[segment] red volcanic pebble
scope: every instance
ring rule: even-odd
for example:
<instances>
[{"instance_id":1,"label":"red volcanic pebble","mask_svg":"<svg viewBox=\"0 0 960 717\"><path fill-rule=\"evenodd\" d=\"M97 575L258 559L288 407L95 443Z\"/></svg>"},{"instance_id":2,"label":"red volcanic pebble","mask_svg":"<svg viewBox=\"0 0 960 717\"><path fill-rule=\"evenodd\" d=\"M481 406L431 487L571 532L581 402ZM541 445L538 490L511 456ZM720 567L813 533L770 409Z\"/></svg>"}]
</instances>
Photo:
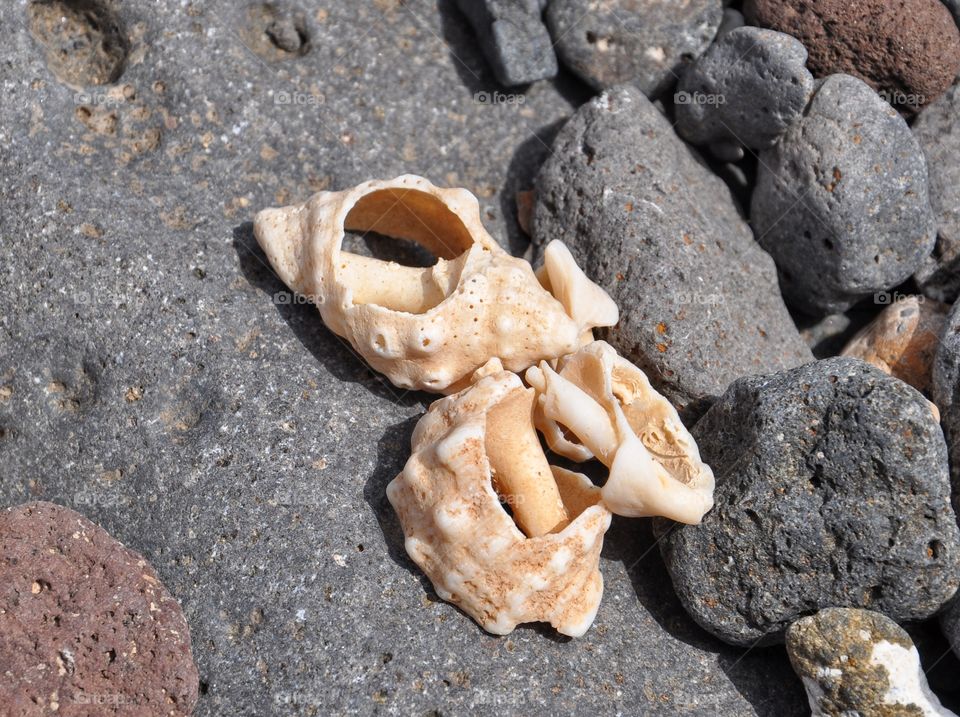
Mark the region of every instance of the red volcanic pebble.
<instances>
[{"instance_id":1,"label":"red volcanic pebble","mask_svg":"<svg viewBox=\"0 0 960 717\"><path fill-rule=\"evenodd\" d=\"M960 31L949 10L940 0L801 0L746 0L743 11L752 23L792 35L802 41L809 53L808 66L817 78L839 73L849 74L864 80L894 105L902 109L915 110L934 101L947 90L960 70Z\"/></svg>"},{"instance_id":2,"label":"red volcanic pebble","mask_svg":"<svg viewBox=\"0 0 960 717\"><path fill-rule=\"evenodd\" d=\"M122 714L129 716L190 715L198 698L198 673L193 660L187 623L176 599L166 590L147 561L75 511L48 502L33 502L0 511L0 714L22 716L57 714L69 717Z\"/></svg>"}]
</instances>

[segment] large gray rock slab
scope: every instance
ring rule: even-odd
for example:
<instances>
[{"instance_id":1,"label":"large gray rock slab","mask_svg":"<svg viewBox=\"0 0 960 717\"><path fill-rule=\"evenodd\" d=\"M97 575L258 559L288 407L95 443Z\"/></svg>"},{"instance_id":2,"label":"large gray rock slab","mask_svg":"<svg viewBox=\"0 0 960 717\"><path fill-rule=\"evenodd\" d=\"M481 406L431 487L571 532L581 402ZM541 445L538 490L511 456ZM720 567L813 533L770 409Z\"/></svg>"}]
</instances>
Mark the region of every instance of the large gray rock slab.
<instances>
[{"instance_id":1,"label":"large gray rock slab","mask_svg":"<svg viewBox=\"0 0 960 717\"><path fill-rule=\"evenodd\" d=\"M960 294L960 88L955 85L942 97L922 111L912 126L913 132L925 154L929 177L929 196L936 226L936 241L932 255L925 260L915 275L916 281L926 295L940 301L954 302Z\"/></svg>"},{"instance_id":2,"label":"large gray rock slab","mask_svg":"<svg viewBox=\"0 0 960 717\"><path fill-rule=\"evenodd\" d=\"M539 246L555 238L565 241L591 278L602 285L618 303L622 314L618 325L600 333L641 368L687 419L695 418L738 377L793 367L812 358L782 302L771 258L757 245L723 181L711 173L675 134L670 123L643 94L631 86L622 86L608 91L582 107L557 136L551 156L538 176L533 232Z\"/></svg>"},{"instance_id":3,"label":"large gray rock slab","mask_svg":"<svg viewBox=\"0 0 960 717\"><path fill-rule=\"evenodd\" d=\"M782 641L786 629L798 618L827 607L868 608L902 622L932 618L960 586L960 530L951 504L946 442L927 400L913 388L856 358L832 358L773 375L746 378L735 382L693 429L702 456L716 474L715 506L699 525L674 526L659 520L662 551L679 597L698 622L723 640L745 646Z\"/></svg>"},{"instance_id":4,"label":"large gray rock slab","mask_svg":"<svg viewBox=\"0 0 960 717\"><path fill-rule=\"evenodd\" d=\"M401 393L368 371L322 324L314 308L293 302L255 247L247 222L259 207L303 199L312 191L410 171L477 192L486 226L513 247L513 198L548 152L549 130L572 112L564 86L538 82L519 104L477 104L473 94L497 88L473 35L451 3L398 2L305 3L268 21L283 50L260 28L247 28L269 48L241 36L246 7L222 0L200 3L133 0L116 5L131 48L118 84L71 89L57 82L25 26L24 3L0 3L0 25L8 32L0 48L0 253L0 506L45 498L76 509L148 559L185 611L202 683L196 715L395 714L529 714L645 712L651 714L804 715L804 699L782 652L741 654L710 638L687 617L673 595L647 526L641 520L614 526L602 559L607 592L595 625L583 640L568 641L532 626L503 639L486 635L456 609L439 600L404 553L402 533L383 492L408 455L410 431L430 397Z\"/></svg>"},{"instance_id":5,"label":"large gray rock slab","mask_svg":"<svg viewBox=\"0 0 960 717\"><path fill-rule=\"evenodd\" d=\"M774 147L760 154L758 175L751 205L751 219L758 240L777 262L783 294L791 305L811 314L843 312L862 299L896 287L910 276L932 252L936 230L928 196L927 167L922 150L901 115L862 81L846 75L833 75L822 82L801 120L792 125Z\"/></svg>"},{"instance_id":6,"label":"large gray rock slab","mask_svg":"<svg viewBox=\"0 0 960 717\"><path fill-rule=\"evenodd\" d=\"M560 59L570 69L597 90L628 82L633 83L651 98L656 98L677 82L686 63L700 56L712 42L723 19L723 8L720 0L690 0L680 3L670 0L610 0L600 3L589 0L551 0L547 8L546 19Z\"/></svg>"}]
</instances>

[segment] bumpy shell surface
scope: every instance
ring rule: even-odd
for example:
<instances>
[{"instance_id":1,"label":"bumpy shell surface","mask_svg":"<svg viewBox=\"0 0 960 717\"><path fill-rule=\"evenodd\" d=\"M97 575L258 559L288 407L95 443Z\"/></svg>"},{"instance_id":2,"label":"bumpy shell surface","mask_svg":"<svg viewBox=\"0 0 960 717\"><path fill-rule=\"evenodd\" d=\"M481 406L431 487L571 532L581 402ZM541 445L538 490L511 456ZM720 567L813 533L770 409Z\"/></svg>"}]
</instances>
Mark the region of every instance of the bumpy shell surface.
<instances>
[{"instance_id":1,"label":"bumpy shell surface","mask_svg":"<svg viewBox=\"0 0 960 717\"><path fill-rule=\"evenodd\" d=\"M412 440L412 455L401 474L388 485L387 494L403 525L406 551L432 582L440 597L457 605L492 634L507 634L522 622L547 621L563 634L580 637L590 626L599 606L604 583L598 565L603 538L612 516L598 501L600 492L582 475L554 467L553 475L571 521L562 530L537 537L525 537L502 506L493 486L493 477L486 449L488 414L517 391L527 391L516 374L498 371L486 375L461 393L435 401L416 427Z\"/></svg>"},{"instance_id":2,"label":"bumpy shell surface","mask_svg":"<svg viewBox=\"0 0 960 717\"><path fill-rule=\"evenodd\" d=\"M254 219L254 233L275 271L290 288L316 303L327 327L350 342L356 351L397 386L451 394L467 385L472 374L494 356L510 371L521 371L543 359L551 359L572 352L589 339L592 327L614 325L619 311L608 295L584 275L565 246L554 241L539 282L529 263L505 253L482 226L477 199L465 189L442 189L413 174L390 180L372 180L343 192L320 192L301 205L262 210ZM369 231L418 243L438 257L436 264L427 268L410 267L350 253L341 248L345 231Z\"/></svg>"},{"instance_id":3,"label":"bumpy shell surface","mask_svg":"<svg viewBox=\"0 0 960 717\"><path fill-rule=\"evenodd\" d=\"M668 400L653 389L644 372L622 357L607 342L595 341L559 361L557 371L545 362L526 371L526 380L538 393L536 421L553 451L577 461L585 461L595 457L609 468L609 477L601 492L603 504L614 513L631 517L661 516L685 523L697 524L713 505L714 476L709 466L702 462L695 441Z\"/></svg>"}]
</instances>

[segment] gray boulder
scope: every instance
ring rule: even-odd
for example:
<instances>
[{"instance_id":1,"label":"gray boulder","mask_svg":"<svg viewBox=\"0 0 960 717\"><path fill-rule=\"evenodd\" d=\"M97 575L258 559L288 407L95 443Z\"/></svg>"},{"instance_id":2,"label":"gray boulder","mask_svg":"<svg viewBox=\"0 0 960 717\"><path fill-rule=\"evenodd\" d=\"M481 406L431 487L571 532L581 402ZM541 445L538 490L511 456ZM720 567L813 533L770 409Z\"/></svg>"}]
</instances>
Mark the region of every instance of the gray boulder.
<instances>
[{"instance_id":1,"label":"gray boulder","mask_svg":"<svg viewBox=\"0 0 960 717\"><path fill-rule=\"evenodd\" d=\"M471 23L498 81L507 86L513 86L554 77L558 69L556 58L548 31L541 18L541 5L537 0L457 0L457 5Z\"/></svg>"},{"instance_id":2,"label":"gray boulder","mask_svg":"<svg viewBox=\"0 0 960 717\"><path fill-rule=\"evenodd\" d=\"M800 337L782 301L771 259L754 241L725 184L707 169L674 133L668 120L633 86L613 88L580 108L558 135L551 155L538 176L532 235L538 248L552 239L564 240L588 274L612 295L621 308L621 321L603 337L641 367L688 419L697 417L737 377L780 370L811 360L812 355Z\"/></svg>"},{"instance_id":3,"label":"gray boulder","mask_svg":"<svg viewBox=\"0 0 960 717\"><path fill-rule=\"evenodd\" d=\"M799 41L785 34L753 27L742 27L727 32L696 62L689 66L681 79L675 97L678 133L690 142L701 144L724 141L733 141L754 149L770 149L791 123L799 118L813 93L814 79L805 66L807 52Z\"/></svg>"},{"instance_id":4,"label":"gray boulder","mask_svg":"<svg viewBox=\"0 0 960 717\"><path fill-rule=\"evenodd\" d=\"M758 240L771 254L779 267L781 287L789 304L811 314L842 312L865 297L898 286L915 272L934 248L935 226L928 197L927 168L922 150L901 115L863 82L847 75L834 75L824 80L801 119L790 127L777 145L761 154L757 183L752 200L751 217Z\"/></svg>"},{"instance_id":5,"label":"gray boulder","mask_svg":"<svg viewBox=\"0 0 960 717\"><path fill-rule=\"evenodd\" d=\"M953 595L960 583L960 533L951 504L945 440L927 402L918 391L857 359L833 358L774 375L737 380L692 430L704 459L714 470L717 480L715 507L699 525L676 526L658 521L662 553L681 602L700 625L724 641L745 646L783 641L784 630L799 617L827 607L856 607L879 611L898 621L931 618Z\"/></svg>"},{"instance_id":6,"label":"gray boulder","mask_svg":"<svg viewBox=\"0 0 960 717\"><path fill-rule=\"evenodd\" d=\"M723 17L723 9L721 0L691 0L681 3L670 0L611 0L602 4L584 0L552 0L547 8L546 19L561 61L595 89L601 90L622 83L631 82L653 99L676 83L685 63L700 56L714 39Z\"/></svg>"},{"instance_id":7,"label":"gray boulder","mask_svg":"<svg viewBox=\"0 0 960 717\"><path fill-rule=\"evenodd\" d=\"M929 175L929 195L937 229L937 237L932 255L927 258L915 275L916 281L926 295L937 300L951 302L955 301L960 293L960 89L955 85L943 96L923 110L911 128L926 157Z\"/></svg>"}]
</instances>

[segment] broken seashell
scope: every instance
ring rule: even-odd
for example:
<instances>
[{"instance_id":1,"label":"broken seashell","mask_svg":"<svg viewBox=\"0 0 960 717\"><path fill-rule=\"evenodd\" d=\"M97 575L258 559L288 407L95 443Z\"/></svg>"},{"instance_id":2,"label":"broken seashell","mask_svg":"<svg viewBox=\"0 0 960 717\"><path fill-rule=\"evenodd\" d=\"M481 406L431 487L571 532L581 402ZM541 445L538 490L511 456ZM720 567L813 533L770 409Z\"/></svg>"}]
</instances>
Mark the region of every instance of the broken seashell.
<instances>
[{"instance_id":1,"label":"broken seashell","mask_svg":"<svg viewBox=\"0 0 960 717\"><path fill-rule=\"evenodd\" d=\"M607 342L595 341L559 361L556 371L546 361L526 371L526 380L538 393L536 423L553 451L579 462L596 458L609 468L609 478L601 490L602 502L612 513L632 517L661 516L685 523L697 524L713 505L714 476L709 466L702 462L694 439L683 425L674 407L652 388L644 372L622 357Z\"/></svg>"},{"instance_id":2,"label":"broken seashell","mask_svg":"<svg viewBox=\"0 0 960 717\"><path fill-rule=\"evenodd\" d=\"M496 356L509 371L522 371L540 360L568 354L592 338L591 328L616 324L619 312L611 298L581 271L567 248L557 241L547 246L541 285L528 262L507 254L482 227L477 199L465 189L440 189L424 179L410 174L391 180L373 180L342 192L319 192L301 205L266 209L255 216L254 233L276 272L291 289L315 302L327 327L344 338L375 368L400 387L451 394L467 385L473 372ZM411 267L345 252L341 247L345 231L370 231L416 242L438 257L436 264L426 268ZM555 297L543 286L554 287Z\"/></svg>"},{"instance_id":3,"label":"broken seashell","mask_svg":"<svg viewBox=\"0 0 960 717\"><path fill-rule=\"evenodd\" d=\"M604 536L612 515L599 501L600 492L584 475L548 465L535 435L531 414L533 394L513 372L492 372L489 363L474 385L457 394L435 401L416 427L412 440L412 454L403 471L387 486L387 495L403 526L406 551L429 578L440 597L460 607L490 633L507 634L522 622L547 621L563 634L580 637L591 626L599 605L604 585L598 562ZM528 530L551 530L527 538L501 504L493 485L503 490L523 489L520 493L503 495L518 523ZM553 473L544 475L544 465Z\"/></svg>"}]
</instances>

